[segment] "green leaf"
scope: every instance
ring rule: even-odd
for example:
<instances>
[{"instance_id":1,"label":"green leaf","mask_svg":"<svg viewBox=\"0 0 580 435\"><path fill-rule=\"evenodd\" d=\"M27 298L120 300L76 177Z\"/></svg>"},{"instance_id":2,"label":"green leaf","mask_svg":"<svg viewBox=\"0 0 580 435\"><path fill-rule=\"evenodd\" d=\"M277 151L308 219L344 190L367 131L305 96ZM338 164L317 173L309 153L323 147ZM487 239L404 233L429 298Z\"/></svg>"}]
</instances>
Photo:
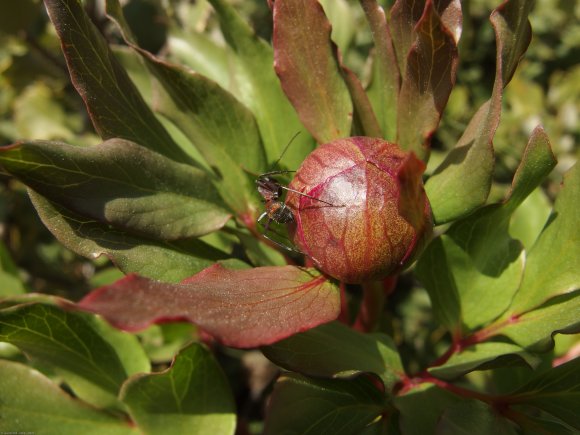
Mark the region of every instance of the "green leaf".
<instances>
[{"instance_id":1,"label":"green leaf","mask_svg":"<svg viewBox=\"0 0 580 435\"><path fill-rule=\"evenodd\" d=\"M552 337L556 332L572 334L580 332L580 292L575 292L554 298L544 305L520 316L516 316L505 321L505 323L496 333L507 337L519 345L530 350L540 352L545 352L553 347L553 341Z\"/></svg>"},{"instance_id":2,"label":"green leaf","mask_svg":"<svg viewBox=\"0 0 580 435\"><path fill-rule=\"evenodd\" d=\"M360 0L361 5L364 11L372 33L375 48L372 79L368 91L369 97L379 122L383 137L393 143L396 139L397 105L400 83L400 75L394 51L392 38L387 26L387 22L384 10L375 0Z\"/></svg>"},{"instance_id":3,"label":"green leaf","mask_svg":"<svg viewBox=\"0 0 580 435\"><path fill-rule=\"evenodd\" d=\"M78 133L82 121L80 117L71 116L65 112L63 105L59 104L54 91L45 83L41 81L36 81L28 85L18 96L14 103L14 111L13 118L15 127L19 137L33 137L37 139L50 140L75 140L75 129Z\"/></svg>"},{"instance_id":4,"label":"green leaf","mask_svg":"<svg viewBox=\"0 0 580 435\"><path fill-rule=\"evenodd\" d=\"M274 59L272 49L269 44L257 37L248 24L244 22L226 0L209 0L217 14L222 32L229 46L237 56L237 65L236 71L239 75L240 91L240 99L253 113L257 122L265 148L268 160L271 164L279 158L285 145L298 131L305 132L304 128L300 122L296 113L284 94L273 68ZM290 170L297 168L308 153L312 151L314 144L310 135L303 133L297 137L292 146L284 156L284 162Z\"/></svg>"},{"instance_id":5,"label":"green leaf","mask_svg":"<svg viewBox=\"0 0 580 435\"><path fill-rule=\"evenodd\" d=\"M533 368L539 364L540 360L520 347L514 344L498 342L485 342L476 344L453 354L443 365L435 367L429 368L429 373L441 379L453 379L475 370L482 370L497 367L502 367L512 363L524 363Z\"/></svg>"},{"instance_id":6,"label":"green leaf","mask_svg":"<svg viewBox=\"0 0 580 435\"><path fill-rule=\"evenodd\" d=\"M153 241L118 229L113 229L108 225L80 215L49 201L40 195L29 191L31 199L42 221L63 245L81 255L94 259L104 255L108 257L125 273L136 273L149 278L172 282L178 282L210 266L217 260L227 259L227 255L196 239L172 242Z\"/></svg>"},{"instance_id":7,"label":"green leaf","mask_svg":"<svg viewBox=\"0 0 580 435\"><path fill-rule=\"evenodd\" d=\"M501 109L501 97L504 88L512 77L519 60L523 55L531 39L531 29L527 18L533 2L522 0L509 0L494 10L490 18L495 31L497 51L495 80L491 98L479 108L456 145L426 183L425 188L430 201L435 220L438 224L450 221L469 214L486 202L491 187L494 159L492 140L498 125Z\"/></svg>"},{"instance_id":8,"label":"green leaf","mask_svg":"<svg viewBox=\"0 0 580 435\"><path fill-rule=\"evenodd\" d=\"M520 433L516 428L515 424L503 417L495 410L486 403L476 400L466 400L458 403L450 407L444 411L437 425L436 434L441 435L447 434L462 435L470 435L474 433L478 435L516 435Z\"/></svg>"},{"instance_id":9,"label":"green leaf","mask_svg":"<svg viewBox=\"0 0 580 435\"><path fill-rule=\"evenodd\" d=\"M178 64L190 67L192 70L211 78L223 88L231 93L239 99L240 90L235 81L235 74L232 74L234 68L233 64L237 61L233 52L227 47L222 46L213 41L211 38L203 34L195 32L184 32L179 26L171 26L167 40L168 58Z\"/></svg>"},{"instance_id":10,"label":"green leaf","mask_svg":"<svg viewBox=\"0 0 580 435\"><path fill-rule=\"evenodd\" d=\"M78 147L56 142L25 142L4 148L0 153L0 162L6 170L40 194L76 213L123 230L161 240L168 240L199 236L220 229L230 217L205 172L185 164L178 163L131 142L119 139L111 139L97 146Z\"/></svg>"},{"instance_id":11,"label":"green leaf","mask_svg":"<svg viewBox=\"0 0 580 435\"><path fill-rule=\"evenodd\" d=\"M73 84L85 102L94 125L101 138L106 139L118 137L139 143L172 159L181 162L190 160L186 153L174 142L156 118L107 45L105 40L86 14L80 0L45 0L46 7L60 39Z\"/></svg>"},{"instance_id":12,"label":"green leaf","mask_svg":"<svg viewBox=\"0 0 580 435\"><path fill-rule=\"evenodd\" d=\"M433 2L427 2L423 14L416 24L414 31L416 37L406 58L406 67L402 76L402 81L398 101L397 142L403 149L415 152L417 156L423 160L428 158L431 138L437 127L455 81L458 60L457 41L447 28L436 10ZM462 11L458 5L459 17Z\"/></svg>"},{"instance_id":13,"label":"green leaf","mask_svg":"<svg viewBox=\"0 0 580 435\"><path fill-rule=\"evenodd\" d=\"M331 24L332 28L331 37L333 41L344 54L347 51L352 42L355 37L357 29L357 22L353 18L353 9L347 0L321 0L319 2L322 6L327 17Z\"/></svg>"},{"instance_id":14,"label":"green leaf","mask_svg":"<svg viewBox=\"0 0 580 435\"><path fill-rule=\"evenodd\" d=\"M510 223L509 231L511 236L521 242L527 252L529 252L543 229L551 213L552 206L547 196L541 188L536 188L522 203L513 213Z\"/></svg>"},{"instance_id":15,"label":"green leaf","mask_svg":"<svg viewBox=\"0 0 580 435\"><path fill-rule=\"evenodd\" d=\"M258 206L251 201L255 193L255 187L248 178L244 170L255 173L263 173L266 169L265 154L256 122L251 112L230 93L208 78L179 66L168 63L137 46L132 40L118 1L108 0L107 5L107 13L122 30L126 41L142 58L149 69L160 82L166 94L162 96L157 103L157 109L181 129L194 144L210 167L217 173L217 184L222 196L238 214L243 214Z\"/></svg>"},{"instance_id":16,"label":"green leaf","mask_svg":"<svg viewBox=\"0 0 580 435\"><path fill-rule=\"evenodd\" d=\"M526 384L507 397L508 404L520 404L533 406L551 414L578 430L580 430L580 415L578 412L578 405L580 401L580 358L576 358L568 362L544 372L536 376Z\"/></svg>"},{"instance_id":17,"label":"green leaf","mask_svg":"<svg viewBox=\"0 0 580 435\"><path fill-rule=\"evenodd\" d=\"M0 341L5 341L14 345L29 356L49 365L66 380L77 396L98 406L118 406L116 397L123 382L132 374L150 370L149 362L142 348L135 337L115 330L95 316L67 311L52 304L39 302L11 307L0 311Z\"/></svg>"},{"instance_id":18,"label":"green leaf","mask_svg":"<svg viewBox=\"0 0 580 435\"><path fill-rule=\"evenodd\" d=\"M275 385L267 414L264 435L284 434L288 435L295 434L313 434L327 433L348 435L360 432L382 414L386 406L383 395L373 384L369 379L363 376L350 380L335 379L333 380L311 379L295 374L288 374L281 377Z\"/></svg>"},{"instance_id":19,"label":"green leaf","mask_svg":"<svg viewBox=\"0 0 580 435\"><path fill-rule=\"evenodd\" d=\"M95 435L106 434L114 435L135 434L139 433L126 420L98 410L72 398L43 375L35 370L21 364L0 360L0 432L5 433L40 433L48 435L75 435L80 434Z\"/></svg>"},{"instance_id":20,"label":"green leaf","mask_svg":"<svg viewBox=\"0 0 580 435\"><path fill-rule=\"evenodd\" d=\"M532 134L514 178L508 198L501 204L490 205L479 210L470 216L453 224L447 232L429 246L417 265L417 272L432 298L435 313L439 320L456 334L461 334L465 328L471 331L496 319L506 310L519 287L524 269L524 254L521 244L509 236L509 224L512 214L526 197L536 188L555 165L548 139L541 128L537 128Z\"/></svg>"},{"instance_id":21,"label":"green leaf","mask_svg":"<svg viewBox=\"0 0 580 435\"><path fill-rule=\"evenodd\" d=\"M435 433L436 427L445 410L462 401L460 397L445 390L439 388L431 384L423 384L405 393L394 398L394 406L400 411L399 422L399 427L402 434L431 434Z\"/></svg>"},{"instance_id":22,"label":"green leaf","mask_svg":"<svg viewBox=\"0 0 580 435\"><path fill-rule=\"evenodd\" d=\"M0 298L13 295L23 294L27 292L27 289L19 275L19 271L17 267L14 263L7 248L4 243L0 240Z\"/></svg>"},{"instance_id":23,"label":"green leaf","mask_svg":"<svg viewBox=\"0 0 580 435\"><path fill-rule=\"evenodd\" d=\"M578 198L580 198L580 167L576 165L564 175L564 184L556 199L552 216L528 255L526 262L526 268L521 286L510 307L510 315L522 313L536 307L552 297L570 292L580 288L580 269L577 262L580 257L580 233L578 229Z\"/></svg>"},{"instance_id":24,"label":"green leaf","mask_svg":"<svg viewBox=\"0 0 580 435\"><path fill-rule=\"evenodd\" d=\"M178 127L193 143L215 174L215 184L225 202L239 215L247 214L258 207L255 185L246 171L255 174L265 172L265 155L253 115L233 97L212 81L198 74L187 71L180 67L161 62L148 56L144 56L148 65L164 87L166 95L161 95L158 101L158 110Z\"/></svg>"},{"instance_id":25,"label":"green leaf","mask_svg":"<svg viewBox=\"0 0 580 435\"><path fill-rule=\"evenodd\" d=\"M342 78L337 49L330 37L331 27L320 4L314 0L281 0L274 3L274 22L273 41L275 60L275 68L284 91L296 110L303 124L319 143L326 143L336 139L350 135L353 108L348 89Z\"/></svg>"},{"instance_id":26,"label":"green leaf","mask_svg":"<svg viewBox=\"0 0 580 435\"><path fill-rule=\"evenodd\" d=\"M121 393L121 400L128 405L130 416L145 433L156 434L162 433L221 434L234 434L236 422L235 404L227 380L216 361L205 347L195 343L180 351L170 368L160 373L137 375L126 382Z\"/></svg>"},{"instance_id":27,"label":"green leaf","mask_svg":"<svg viewBox=\"0 0 580 435\"><path fill-rule=\"evenodd\" d=\"M261 348L264 355L278 365L286 369L299 372L311 376L346 376L362 372L369 372L378 375L383 381L389 392L404 373L401 360L394 344L390 338L383 334L362 334L338 322L332 322L292 336L267 347Z\"/></svg>"}]
</instances>

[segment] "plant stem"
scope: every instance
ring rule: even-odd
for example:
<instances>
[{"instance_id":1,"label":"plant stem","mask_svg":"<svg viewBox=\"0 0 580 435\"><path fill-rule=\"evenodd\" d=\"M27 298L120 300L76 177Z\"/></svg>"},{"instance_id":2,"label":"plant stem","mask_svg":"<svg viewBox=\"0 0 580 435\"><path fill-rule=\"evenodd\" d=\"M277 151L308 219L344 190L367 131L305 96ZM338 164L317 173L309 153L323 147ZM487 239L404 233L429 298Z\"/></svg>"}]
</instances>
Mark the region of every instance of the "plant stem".
<instances>
[{"instance_id":1,"label":"plant stem","mask_svg":"<svg viewBox=\"0 0 580 435\"><path fill-rule=\"evenodd\" d=\"M354 329L363 332L371 332L375 330L378 325L379 320L383 310L387 295L395 288L398 276L394 275L381 281L369 281L362 284L363 292L363 299L356 319L353 326Z\"/></svg>"}]
</instances>

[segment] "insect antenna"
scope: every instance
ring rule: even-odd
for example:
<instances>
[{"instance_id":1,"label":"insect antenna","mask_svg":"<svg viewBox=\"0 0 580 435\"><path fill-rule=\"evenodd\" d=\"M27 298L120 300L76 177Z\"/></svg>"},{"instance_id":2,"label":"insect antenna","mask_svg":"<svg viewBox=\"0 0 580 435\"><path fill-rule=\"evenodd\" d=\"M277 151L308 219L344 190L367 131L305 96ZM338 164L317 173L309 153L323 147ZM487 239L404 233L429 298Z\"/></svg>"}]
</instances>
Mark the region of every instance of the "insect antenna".
<instances>
[{"instance_id":1,"label":"insect antenna","mask_svg":"<svg viewBox=\"0 0 580 435\"><path fill-rule=\"evenodd\" d=\"M278 164L292 143L301 132L299 131L294 134L294 135L287 144L278 158L271 167L267 173L268 174L272 174L274 169ZM283 171L286 172L296 172L294 171Z\"/></svg>"}]
</instances>

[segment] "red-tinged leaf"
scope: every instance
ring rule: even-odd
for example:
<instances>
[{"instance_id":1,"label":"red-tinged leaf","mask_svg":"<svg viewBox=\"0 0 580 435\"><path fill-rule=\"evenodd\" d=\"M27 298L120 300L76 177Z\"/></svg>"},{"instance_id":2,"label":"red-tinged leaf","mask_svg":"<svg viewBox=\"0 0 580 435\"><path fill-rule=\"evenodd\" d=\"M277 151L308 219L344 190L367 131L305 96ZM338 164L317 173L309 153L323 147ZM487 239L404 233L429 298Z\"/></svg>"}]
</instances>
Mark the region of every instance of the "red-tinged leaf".
<instances>
[{"instance_id":1,"label":"red-tinged leaf","mask_svg":"<svg viewBox=\"0 0 580 435\"><path fill-rule=\"evenodd\" d=\"M491 98L480 107L473 117L459 141L426 184L426 190L431 202L436 223L444 223L467 215L485 203L490 192L494 162L494 153L492 140L500 120L502 91L512 76L531 39L531 28L527 18L533 2L523 0L508 0L495 10L490 18L495 31L497 51L496 62L496 75Z\"/></svg>"},{"instance_id":2,"label":"red-tinged leaf","mask_svg":"<svg viewBox=\"0 0 580 435\"><path fill-rule=\"evenodd\" d=\"M392 36L393 46L401 74L405 73L407 62L407 57L412 46L416 39L416 26L424 12L427 1L425 0L410 1L406 0L397 0L391 10L389 22L389 29ZM455 41L459 41L462 29L462 17L460 0L435 0L431 2L446 29L453 34Z\"/></svg>"},{"instance_id":3,"label":"red-tinged leaf","mask_svg":"<svg viewBox=\"0 0 580 435\"><path fill-rule=\"evenodd\" d=\"M404 0L397 0L391 9L390 13L389 26L390 33L392 38L393 46L400 74L404 74L406 67L406 60L412 45L416 39L415 28L416 24L422 15L425 8L425 0L412 1Z\"/></svg>"},{"instance_id":4,"label":"red-tinged leaf","mask_svg":"<svg viewBox=\"0 0 580 435\"><path fill-rule=\"evenodd\" d=\"M396 138L397 103L400 86L400 75L391 35L383 8L374 0L360 0L368 22L372 32L375 49L374 56L374 69L372 81L368 91L374 109L384 138L394 142Z\"/></svg>"},{"instance_id":5,"label":"red-tinged leaf","mask_svg":"<svg viewBox=\"0 0 580 435\"><path fill-rule=\"evenodd\" d=\"M96 130L103 139L119 137L136 142L180 162L191 160L187 155L173 140L154 115L125 71L113 55L102 35L92 23L78 0L45 0L46 7L61 43L73 84L85 103Z\"/></svg>"},{"instance_id":6,"label":"red-tinged leaf","mask_svg":"<svg viewBox=\"0 0 580 435\"><path fill-rule=\"evenodd\" d=\"M353 107L347 87L342 77L336 45L330 39L331 27L320 4L314 0L277 0L274 4L274 19L273 42L275 53L275 70L279 77L284 91L296 110L302 122L319 143L326 143L338 138L349 136L351 127Z\"/></svg>"},{"instance_id":7,"label":"red-tinged leaf","mask_svg":"<svg viewBox=\"0 0 580 435\"><path fill-rule=\"evenodd\" d=\"M361 82L354 72L342 65L342 74L351 96L354 109L354 115L355 131L360 130L361 135L372 137L382 137L382 132L370 100Z\"/></svg>"},{"instance_id":8,"label":"red-tinged leaf","mask_svg":"<svg viewBox=\"0 0 580 435\"><path fill-rule=\"evenodd\" d=\"M336 319L340 309L340 297L337 288L317 271L290 266L257 268L242 270L228 270L219 265L214 265L179 284L171 284L148 280L134 275L129 276L113 284L95 290L78 304L79 308L100 314L117 327L127 330L136 330L144 328L155 322L186 319L198 325L224 344L239 347L253 347L270 344L294 334Z\"/></svg>"},{"instance_id":9,"label":"red-tinged leaf","mask_svg":"<svg viewBox=\"0 0 580 435\"><path fill-rule=\"evenodd\" d=\"M455 82L458 59L457 42L454 36L445 26L432 1L427 1L424 12L415 28L416 38L406 59L406 68L402 78L402 82L398 104L397 141L403 149L414 151L421 159L426 160L429 153L430 139L437 127Z\"/></svg>"}]
</instances>

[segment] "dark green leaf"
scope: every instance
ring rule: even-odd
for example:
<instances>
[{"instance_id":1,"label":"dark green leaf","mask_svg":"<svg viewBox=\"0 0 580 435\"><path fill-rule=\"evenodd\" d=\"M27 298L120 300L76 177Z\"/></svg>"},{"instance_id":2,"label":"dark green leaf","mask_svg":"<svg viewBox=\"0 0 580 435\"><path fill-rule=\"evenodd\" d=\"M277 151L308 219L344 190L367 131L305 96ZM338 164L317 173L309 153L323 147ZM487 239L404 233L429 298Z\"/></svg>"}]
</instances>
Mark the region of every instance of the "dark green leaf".
<instances>
[{"instance_id":1,"label":"dark green leaf","mask_svg":"<svg viewBox=\"0 0 580 435\"><path fill-rule=\"evenodd\" d=\"M400 358L395 346L391 339L383 334L362 334L338 322L332 322L293 336L262 349L264 355L283 368L312 376L325 376L329 377L350 375L360 372L369 372L374 373L382 379L388 391L399 381L404 372Z\"/></svg>"},{"instance_id":2,"label":"dark green leaf","mask_svg":"<svg viewBox=\"0 0 580 435\"><path fill-rule=\"evenodd\" d=\"M508 397L509 404L521 404L530 405L541 409L557 417L573 427L577 430L580 430L580 415L578 412L578 405L580 402L580 358L576 358L570 361L536 376L525 385Z\"/></svg>"},{"instance_id":3,"label":"dark green leaf","mask_svg":"<svg viewBox=\"0 0 580 435\"><path fill-rule=\"evenodd\" d=\"M350 135L353 107L348 90L342 78L337 49L330 37L331 27L320 4L314 0L281 0L274 3L274 22L273 43L275 55L275 67L283 89L296 110L302 122L319 143L326 143L336 139Z\"/></svg>"},{"instance_id":4,"label":"dark green leaf","mask_svg":"<svg viewBox=\"0 0 580 435\"><path fill-rule=\"evenodd\" d=\"M455 81L456 71L458 61L457 46L457 41L447 28L437 12L432 2L427 2L423 14L417 23L414 30L416 37L406 58L406 67L402 76L402 82L398 102L397 142L404 149L414 152L421 160L426 160L429 154L430 144L430 139L437 127Z\"/></svg>"},{"instance_id":5,"label":"dark green leaf","mask_svg":"<svg viewBox=\"0 0 580 435\"><path fill-rule=\"evenodd\" d=\"M177 355L171 367L161 373L137 375L129 380L123 387L120 399L128 405L130 416L145 433L155 434L159 433L224 434L234 434L236 422L235 404L226 378L209 351L199 344L192 344Z\"/></svg>"},{"instance_id":6,"label":"dark green leaf","mask_svg":"<svg viewBox=\"0 0 580 435\"><path fill-rule=\"evenodd\" d=\"M124 273L136 273L149 278L172 282L178 282L208 267L217 260L228 258L225 254L198 240L191 240L172 242L155 241L129 234L122 230L112 229L109 225L81 216L51 202L30 190L29 194L43 222L64 246L79 254L93 259L103 255L108 256Z\"/></svg>"},{"instance_id":7,"label":"dark green leaf","mask_svg":"<svg viewBox=\"0 0 580 435\"><path fill-rule=\"evenodd\" d=\"M499 366L504 366L514 363L525 363L532 367L536 367L540 360L520 347L514 344L497 342L486 342L476 344L454 354L442 365L428 369L430 373L439 378L446 379L453 379L477 369L487 369Z\"/></svg>"},{"instance_id":8,"label":"dark green leaf","mask_svg":"<svg viewBox=\"0 0 580 435\"><path fill-rule=\"evenodd\" d=\"M0 311L0 341L6 341L16 346L30 357L49 365L64 378L79 397L98 406L117 406L117 395L122 384L130 375L150 370L149 363L143 350L135 337L115 330L95 316L67 311L54 305L41 302L14 306Z\"/></svg>"},{"instance_id":9,"label":"dark green leaf","mask_svg":"<svg viewBox=\"0 0 580 435\"><path fill-rule=\"evenodd\" d=\"M516 425L503 417L496 411L487 404L477 400L468 400L457 403L444 411L437 425L436 434L441 435L453 434L454 435L471 435L475 433L478 435L516 435L519 433L516 429Z\"/></svg>"},{"instance_id":10,"label":"dark green leaf","mask_svg":"<svg viewBox=\"0 0 580 435\"><path fill-rule=\"evenodd\" d=\"M138 431L125 420L89 406L71 397L40 373L35 370L21 364L0 360L0 432L5 433L34 433L50 435L67 435L86 434L97 435L101 434L122 435L138 434Z\"/></svg>"},{"instance_id":11,"label":"dark green leaf","mask_svg":"<svg viewBox=\"0 0 580 435\"><path fill-rule=\"evenodd\" d=\"M496 62L496 75L491 98L481 106L471 120L468 126L454 148L427 182L425 188L430 200L436 223L444 223L468 214L486 202L491 187L494 159L492 140L498 125L501 109L501 98L503 90L511 78L519 60L523 56L531 38L531 29L527 17L533 3L525 0L509 0L492 12L491 19L495 31L497 51Z\"/></svg>"},{"instance_id":12,"label":"dark green leaf","mask_svg":"<svg viewBox=\"0 0 580 435\"><path fill-rule=\"evenodd\" d=\"M270 45L256 36L251 28L242 19L229 4L226 0L209 0L217 14L223 34L229 46L237 56L236 72L240 75L240 83L244 83L240 89L242 102L252 111L256 119L266 151L268 160L271 164L279 158L284 147L295 134L300 131L305 131L299 120L298 116L282 91L278 78L273 69L273 54ZM298 167L304 158L312 149L314 145L311 136L303 133L293 142L292 146L284 156L284 163L290 170Z\"/></svg>"},{"instance_id":13,"label":"dark green leaf","mask_svg":"<svg viewBox=\"0 0 580 435\"><path fill-rule=\"evenodd\" d=\"M46 6L61 42L73 83L86 104L96 130L104 140L117 137L137 142L145 146L177 161L189 161L189 157L175 143L157 120L128 76L113 55L102 36L87 16L79 0L45 0Z\"/></svg>"},{"instance_id":14,"label":"dark green leaf","mask_svg":"<svg viewBox=\"0 0 580 435\"><path fill-rule=\"evenodd\" d=\"M434 434L438 423L445 410L462 401L460 397L437 387L431 384L423 384L414 388L408 392L395 398L394 405L400 411L399 426L402 434Z\"/></svg>"},{"instance_id":15,"label":"dark green leaf","mask_svg":"<svg viewBox=\"0 0 580 435\"><path fill-rule=\"evenodd\" d=\"M266 420L265 435L290 434L312 434L331 433L337 435L347 435L359 433L378 417L382 414L386 407L383 395L373 384L369 379L363 376L350 380L319 380L311 379L295 374L287 374L280 378L275 387L270 403Z\"/></svg>"},{"instance_id":16,"label":"dark green leaf","mask_svg":"<svg viewBox=\"0 0 580 435\"><path fill-rule=\"evenodd\" d=\"M32 142L16 144L3 149L0 155L0 163L8 171L37 192L76 213L123 230L161 240L168 240L198 236L214 231L222 227L229 218L228 214L207 175L202 171L185 164L178 163L131 142L119 139L111 139L97 146L77 147L55 142Z\"/></svg>"},{"instance_id":17,"label":"dark green leaf","mask_svg":"<svg viewBox=\"0 0 580 435\"><path fill-rule=\"evenodd\" d=\"M510 314L518 314L534 308L552 297L576 290L580 288L580 268L577 263L580 256L580 233L578 229L578 198L580 198L580 167L576 165L564 176L564 184L556 200L552 216L527 257L525 271L521 287L515 297L510 308Z\"/></svg>"}]
</instances>

